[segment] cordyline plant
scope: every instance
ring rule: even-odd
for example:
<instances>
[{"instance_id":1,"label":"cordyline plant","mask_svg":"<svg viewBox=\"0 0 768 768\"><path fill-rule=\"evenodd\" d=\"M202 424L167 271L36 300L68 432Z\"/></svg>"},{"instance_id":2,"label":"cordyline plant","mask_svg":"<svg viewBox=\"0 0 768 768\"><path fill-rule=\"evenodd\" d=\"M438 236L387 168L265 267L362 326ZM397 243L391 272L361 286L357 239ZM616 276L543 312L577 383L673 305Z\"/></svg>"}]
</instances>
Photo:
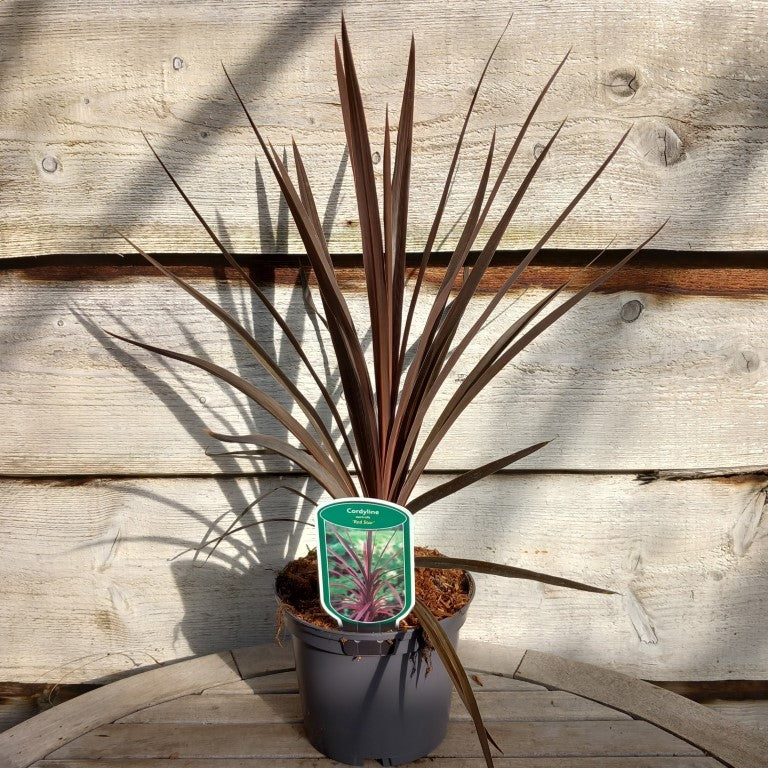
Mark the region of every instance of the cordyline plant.
<instances>
[{"instance_id":1,"label":"cordyline plant","mask_svg":"<svg viewBox=\"0 0 768 768\"><path fill-rule=\"evenodd\" d=\"M476 241L535 113L567 57L563 59L540 92L493 180L491 170L496 148L495 130L475 193L437 290L427 298L421 291L457 167L464 136L481 85L498 42L489 56L466 114L416 274L411 295L407 298L406 244L414 117L415 49L412 39L394 152L388 110L384 125L383 188L379 198L366 119L346 27L342 18L341 43L335 42L336 75L359 216L372 342L372 370L336 273L299 149L293 142L294 178L278 152L263 137L231 78L225 73L279 185L302 240L322 304L348 414L348 424L287 323L201 215L153 148L160 165L222 254L268 310L314 380L340 435L341 447L320 414L269 353L236 318L166 268L123 235L140 254L221 320L245 345L302 412L303 418L296 418L270 394L235 373L206 360L113 334L117 338L158 354L196 366L231 385L268 412L300 445L265 434L229 435L210 433L221 441L257 445L259 451L281 455L308 473L333 497L367 496L395 502L415 513L541 449L547 442L537 443L462 474L422 494L414 496L416 485L448 430L491 381L536 338L631 259L661 229L587 285L566 295L566 283L551 291L504 330L464 378L427 433L423 435L426 415L454 368L494 311L545 244L604 171L626 139L626 132L606 158L502 284L470 327L463 331L462 320L524 196L564 125L558 127L532 164L483 243ZM492 765L489 740L466 674L450 642L426 606L417 600L414 612L444 664L475 725L487 765ZM611 592L573 581L500 564L443 556L416 558L416 567L457 568L595 592ZM429 303L426 321L417 334L412 327L418 303Z\"/></svg>"}]
</instances>

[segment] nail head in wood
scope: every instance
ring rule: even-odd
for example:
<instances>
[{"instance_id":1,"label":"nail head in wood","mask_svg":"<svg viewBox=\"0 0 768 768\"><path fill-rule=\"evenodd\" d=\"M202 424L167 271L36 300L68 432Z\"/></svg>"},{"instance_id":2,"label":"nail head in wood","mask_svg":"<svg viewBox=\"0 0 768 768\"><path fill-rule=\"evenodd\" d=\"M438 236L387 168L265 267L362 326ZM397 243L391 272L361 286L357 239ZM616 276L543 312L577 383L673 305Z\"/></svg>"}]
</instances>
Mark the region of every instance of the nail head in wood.
<instances>
[{"instance_id":1,"label":"nail head in wood","mask_svg":"<svg viewBox=\"0 0 768 768\"><path fill-rule=\"evenodd\" d=\"M58 170L59 166L58 160L52 156L47 156L43 158L41 165L44 171L51 174L56 172Z\"/></svg>"},{"instance_id":2,"label":"nail head in wood","mask_svg":"<svg viewBox=\"0 0 768 768\"><path fill-rule=\"evenodd\" d=\"M644 310L644 306L641 301L634 299L624 303L621 307L620 312L620 316L623 321L627 323L631 323L638 319Z\"/></svg>"}]
</instances>

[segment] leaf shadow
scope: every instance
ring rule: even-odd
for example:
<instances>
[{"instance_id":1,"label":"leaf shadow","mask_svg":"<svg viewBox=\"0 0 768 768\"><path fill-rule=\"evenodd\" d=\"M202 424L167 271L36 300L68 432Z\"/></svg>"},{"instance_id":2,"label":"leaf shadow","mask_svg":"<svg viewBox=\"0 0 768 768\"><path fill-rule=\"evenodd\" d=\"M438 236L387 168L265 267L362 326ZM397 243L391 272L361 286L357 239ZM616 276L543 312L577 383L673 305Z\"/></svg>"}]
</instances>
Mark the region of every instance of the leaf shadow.
<instances>
[{"instance_id":1,"label":"leaf shadow","mask_svg":"<svg viewBox=\"0 0 768 768\"><path fill-rule=\"evenodd\" d=\"M249 479L247 490L228 476L243 474L241 452L212 452L208 432L212 425L196 412L201 400L185 374L190 369L153 354L151 366L142 365L143 352L132 354L111 340L82 307L73 305L69 308L86 332L140 381L173 415L217 467L210 477L231 508L231 513L210 521L206 514L187 505L181 510L206 529L197 543L172 536L145 536L140 539L181 547L180 555L194 551L194 556L173 560L170 567L184 605L185 617L176 628L196 654L211 651L212 625L219 629L237 625L256 610L271 589L271 580L258 577L265 569L263 553L279 552L282 563L297 556L304 526L308 524L312 507L302 495L313 485L306 476L282 460L264 466L269 472ZM215 267L216 302L230 312L261 341L264 348L293 382L298 384L301 362L287 338L273 339L274 326L259 327L260 300L247 288L229 281L224 267ZM286 254L288 238L288 211L282 199L274 218L267 214L259 218L260 246L263 253ZM240 345L232 336L229 350L236 361L233 370L268 391L288 407L292 401L253 361L238 354ZM303 320L307 313L303 289L297 279L283 313L300 343L305 344ZM237 416L237 421L256 425L266 419L261 409L235 395L227 385L220 386ZM183 341L184 350L205 359L205 347L180 317L172 317L169 326ZM340 161L336 179L323 216L329 231L333 225L347 165L346 152ZM258 269L268 300L276 304L279 283L274 268ZM275 467L283 469L294 494L273 494L269 487ZM145 489L129 488L124 493L179 509L178 503ZM230 433L237 433L239 426L207 405L203 411ZM99 309L125 336L136 336L117 311ZM266 189L256 163L255 190L260 209L268 209ZM330 392L338 400L340 385L325 356L324 363ZM291 437L278 423L270 428L254 427L247 431L265 431L287 440ZM242 634L238 628L238 642L264 642L264 632ZM221 241L228 245L229 236L222 216L216 216ZM315 405L332 431L333 426L319 394ZM287 517L295 520L292 530L285 532L285 525L261 525L262 520L287 522ZM219 538L227 539L227 554L215 545ZM233 526L237 526L239 536L229 538ZM243 595L249 595L250 604L243 605ZM221 587L228 577L229 589ZM320 328L314 325L319 342Z\"/></svg>"}]
</instances>

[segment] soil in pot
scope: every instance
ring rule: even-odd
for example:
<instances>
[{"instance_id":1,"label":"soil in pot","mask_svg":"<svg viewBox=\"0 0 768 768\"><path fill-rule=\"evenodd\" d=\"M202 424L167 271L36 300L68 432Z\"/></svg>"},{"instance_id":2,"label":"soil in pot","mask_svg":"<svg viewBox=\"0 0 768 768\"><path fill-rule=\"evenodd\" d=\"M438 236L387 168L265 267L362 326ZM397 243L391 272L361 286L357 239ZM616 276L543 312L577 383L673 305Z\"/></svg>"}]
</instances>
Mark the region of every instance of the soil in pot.
<instances>
[{"instance_id":1,"label":"soil in pot","mask_svg":"<svg viewBox=\"0 0 768 768\"><path fill-rule=\"evenodd\" d=\"M383 765L396 765L420 758L438 746L446 733L450 704L451 682L439 658L425 645L421 631L412 617L407 617L394 632L356 633L339 630L335 621L324 612L319 603L316 554L312 552L305 557L291 563L277 576L276 591L281 600L280 623L291 633L303 710L305 734L315 747L332 759L352 765L361 765L367 759L379 760ZM416 594L437 616L450 639L455 643L473 592L473 582L465 572L438 569L416 569ZM438 555L435 550L416 548L416 555Z\"/></svg>"},{"instance_id":2,"label":"soil in pot","mask_svg":"<svg viewBox=\"0 0 768 768\"><path fill-rule=\"evenodd\" d=\"M319 595L317 555L313 549L305 556L291 562L278 574L275 584L276 592L281 604L279 609L278 628L282 628L281 612L286 609L303 621L321 628L337 630L339 625L320 606ZM416 596L429 608L438 620L454 615L470 602L470 581L465 571L454 569L416 568L415 573ZM415 546L415 556L441 556L439 550ZM400 623L400 629L410 629L418 626L418 620L411 614Z\"/></svg>"}]
</instances>

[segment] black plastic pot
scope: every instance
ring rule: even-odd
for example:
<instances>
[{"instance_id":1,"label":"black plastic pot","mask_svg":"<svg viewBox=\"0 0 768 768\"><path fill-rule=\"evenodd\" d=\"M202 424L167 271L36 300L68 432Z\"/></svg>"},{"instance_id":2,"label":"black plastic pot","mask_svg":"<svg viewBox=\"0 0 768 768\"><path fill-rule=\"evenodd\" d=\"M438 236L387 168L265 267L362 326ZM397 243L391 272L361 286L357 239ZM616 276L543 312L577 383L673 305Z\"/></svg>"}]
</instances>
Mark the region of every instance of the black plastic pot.
<instances>
[{"instance_id":1,"label":"black plastic pot","mask_svg":"<svg viewBox=\"0 0 768 768\"><path fill-rule=\"evenodd\" d=\"M423 640L420 630L376 633L356 633L322 629L302 621L286 610L284 623L291 634L304 718L306 736L315 748L333 760L359 766L367 759L379 760L385 766L399 765L425 756L438 746L446 734L451 698L451 681L436 651L431 653L429 673L423 654ZM467 607L439 622L454 644L460 629L466 619ZM470 576L471 597L474 593L474 584Z\"/></svg>"}]
</instances>

